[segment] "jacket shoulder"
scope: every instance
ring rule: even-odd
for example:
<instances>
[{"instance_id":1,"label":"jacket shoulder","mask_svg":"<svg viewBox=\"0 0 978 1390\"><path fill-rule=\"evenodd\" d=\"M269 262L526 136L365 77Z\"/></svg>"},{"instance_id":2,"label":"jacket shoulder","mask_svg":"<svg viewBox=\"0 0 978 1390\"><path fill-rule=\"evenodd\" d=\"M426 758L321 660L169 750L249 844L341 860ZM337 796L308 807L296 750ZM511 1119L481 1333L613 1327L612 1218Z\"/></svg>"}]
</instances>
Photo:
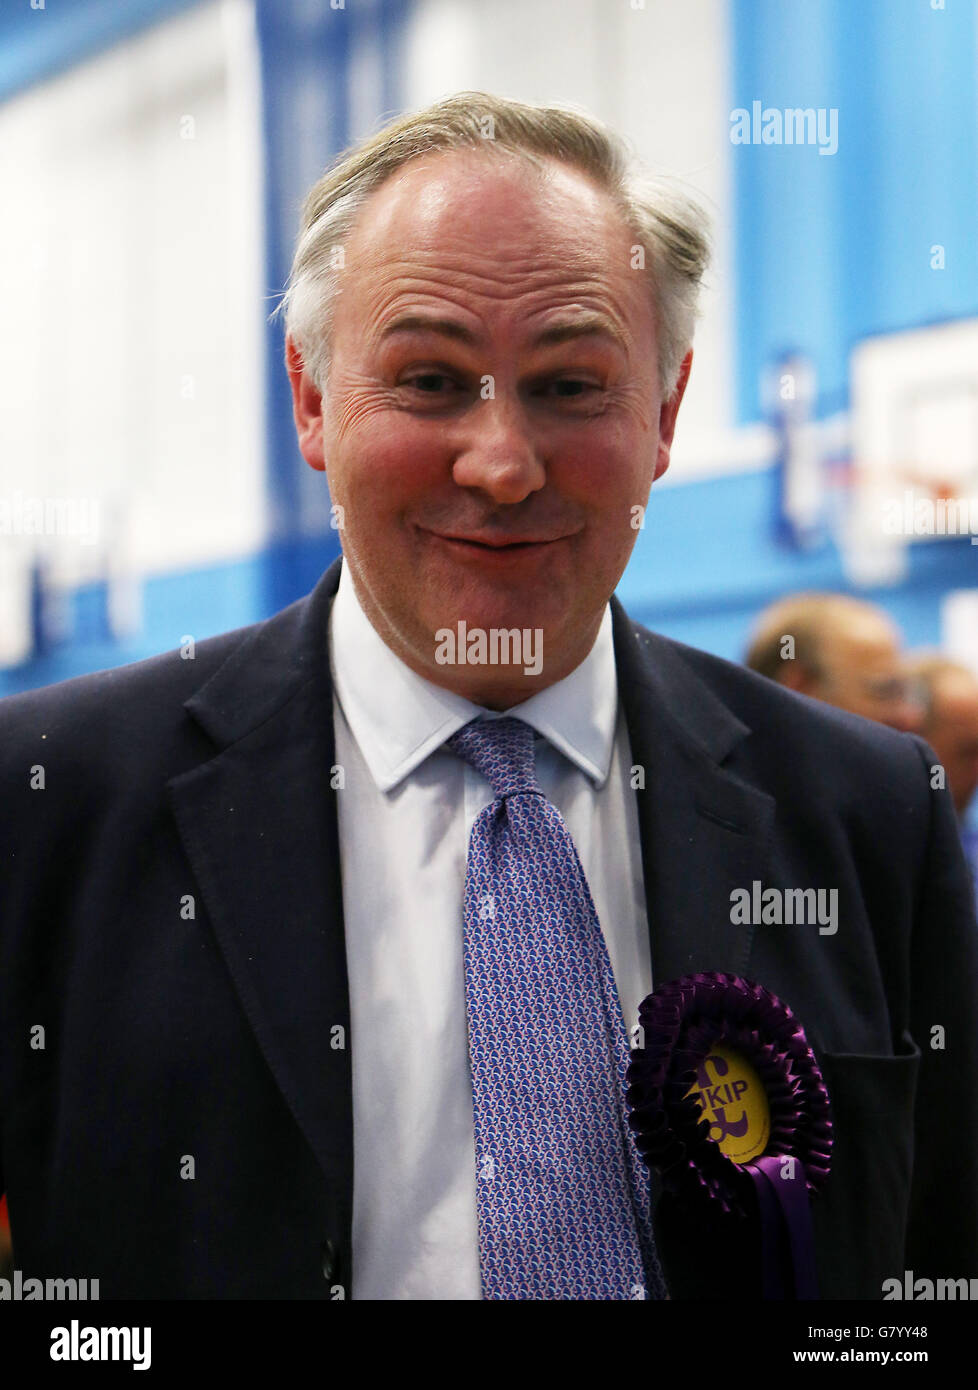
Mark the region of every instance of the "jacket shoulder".
<instances>
[{"instance_id":1,"label":"jacket shoulder","mask_svg":"<svg viewBox=\"0 0 978 1390\"><path fill-rule=\"evenodd\" d=\"M0 767L12 761L21 767L25 749L31 747L39 753L70 739L80 749L95 745L105 754L125 743L132 745L142 736L159 742L161 732L179 725L184 718L183 703L245 643L264 627L264 621L198 641L190 654L176 648L139 661L86 674L0 699Z\"/></svg>"},{"instance_id":2,"label":"jacket shoulder","mask_svg":"<svg viewBox=\"0 0 978 1390\"><path fill-rule=\"evenodd\" d=\"M223 663L240 644L263 627L264 623L254 623L195 643L191 653L178 648L139 660L59 681L0 699L0 734L9 736L41 719L57 723L61 720L100 714L118 713L117 706L130 705L156 712L161 703L167 704L185 699Z\"/></svg>"},{"instance_id":3,"label":"jacket shoulder","mask_svg":"<svg viewBox=\"0 0 978 1390\"><path fill-rule=\"evenodd\" d=\"M803 771L808 786L829 780L866 787L865 778L871 774L876 784L905 785L908 777L918 795L922 784L922 761L937 762L924 740L794 691L746 667L656 633L633 621L632 626L642 657L654 666L667 665L672 672L680 669L709 690L719 703L749 730L748 746L754 759L782 761L789 774Z\"/></svg>"}]
</instances>

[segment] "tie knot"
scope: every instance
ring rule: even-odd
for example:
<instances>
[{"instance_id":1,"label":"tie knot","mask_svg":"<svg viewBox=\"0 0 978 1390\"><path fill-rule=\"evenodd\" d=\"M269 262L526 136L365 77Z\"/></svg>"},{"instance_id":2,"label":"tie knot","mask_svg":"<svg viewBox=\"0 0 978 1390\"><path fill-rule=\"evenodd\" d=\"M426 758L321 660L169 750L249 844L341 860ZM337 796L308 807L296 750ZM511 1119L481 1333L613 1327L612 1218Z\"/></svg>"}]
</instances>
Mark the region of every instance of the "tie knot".
<instances>
[{"instance_id":1,"label":"tie knot","mask_svg":"<svg viewBox=\"0 0 978 1390\"><path fill-rule=\"evenodd\" d=\"M534 729L517 718L505 717L497 720L476 719L461 728L446 742L446 746L485 777L497 798L524 792L540 792L535 776Z\"/></svg>"}]
</instances>

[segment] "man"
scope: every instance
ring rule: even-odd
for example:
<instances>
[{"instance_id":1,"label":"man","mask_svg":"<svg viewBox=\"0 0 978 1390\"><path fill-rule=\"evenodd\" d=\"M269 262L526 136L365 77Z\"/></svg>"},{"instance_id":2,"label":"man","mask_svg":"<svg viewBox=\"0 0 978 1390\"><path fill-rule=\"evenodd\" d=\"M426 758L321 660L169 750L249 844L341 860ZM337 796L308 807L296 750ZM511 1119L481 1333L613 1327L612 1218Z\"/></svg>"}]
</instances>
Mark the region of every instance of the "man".
<instances>
[{"instance_id":1,"label":"man","mask_svg":"<svg viewBox=\"0 0 978 1390\"><path fill-rule=\"evenodd\" d=\"M962 842L978 895L978 829L966 823L966 813L978 786L978 679L970 668L936 653L919 653L908 660L907 669L922 698L924 713L923 733L944 770L947 784L958 818Z\"/></svg>"},{"instance_id":2,"label":"man","mask_svg":"<svg viewBox=\"0 0 978 1390\"><path fill-rule=\"evenodd\" d=\"M766 608L757 620L746 658L746 666L791 689L902 731L919 732L923 715L902 667L899 635L889 617L875 605L835 593L800 593L778 601Z\"/></svg>"},{"instance_id":3,"label":"man","mask_svg":"<svg viewBox=\"0 0 978 1390\"><path fill-rule=\"evenodd\" d=\"M923 702L923 735L934 750L945 772L948 787L958 818L963 818L978 786L978 678L971 669L938 653L912 654L906 664L907 674L917 687Z\"/></svg>"},{"instance_id":4,"label":"man","mask_svg":"<svg viewBox=\"0 0 978 1390\"><path fill-rule=\"evenodd\" d=\"M680 200L636 184L609 133L577 115L466 93L386 128L326 175L307 200L287 301L287 358L302 454L328 477L345 552L308 596L265 623L198 644L194 662L172 654L8 701L1 705L3 890L0 969L2 1160L17 1264L34 1273L70 1268L102 1279L102 1296L369 1298L693 1297L723 1294L742 1276L710 1234L669 1227L624 1123L625 1032L651 988L695 971L734 971L781 995L802 1021L826 1079L836 1123L832 1178L812 1210L821 1295L881 1298L882 1280L904 1272L978 1275L975 1194L944 1167L951 1146L964 1173L975 1160L974 1119L959 1103L977 1074L970 1009L978 974L968 881L946 794L931 791L923 743L805 701L733 665L661 638L631 622L613 596L653 481L664 472L690 364L693 311L706 248L698 217ZM743 923L730 903L753 883L837 891L837 929Z\"/></svg>"}]
</instances>

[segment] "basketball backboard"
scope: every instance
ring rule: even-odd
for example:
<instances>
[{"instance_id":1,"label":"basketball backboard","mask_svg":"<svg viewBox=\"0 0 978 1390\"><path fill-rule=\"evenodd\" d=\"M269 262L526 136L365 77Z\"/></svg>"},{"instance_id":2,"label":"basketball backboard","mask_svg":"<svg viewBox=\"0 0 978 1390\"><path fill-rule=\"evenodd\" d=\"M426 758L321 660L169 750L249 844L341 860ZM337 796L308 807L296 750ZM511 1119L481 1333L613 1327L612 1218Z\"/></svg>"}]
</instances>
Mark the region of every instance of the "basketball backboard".
<instances>
[{"instance_id":1,"label":"basketball backboard","mask_svg":"<svg viewBox=\"0 0 978 1390\"><path fill-rule=\"evenodd\" d=\"M848 567L858 583L895 582L906 569L906 545L912 541L971 535L978 542L978 319L968 319L864 339L852 353L850 361L852 489L841 542Z\"/></svg>"}]
</instances>

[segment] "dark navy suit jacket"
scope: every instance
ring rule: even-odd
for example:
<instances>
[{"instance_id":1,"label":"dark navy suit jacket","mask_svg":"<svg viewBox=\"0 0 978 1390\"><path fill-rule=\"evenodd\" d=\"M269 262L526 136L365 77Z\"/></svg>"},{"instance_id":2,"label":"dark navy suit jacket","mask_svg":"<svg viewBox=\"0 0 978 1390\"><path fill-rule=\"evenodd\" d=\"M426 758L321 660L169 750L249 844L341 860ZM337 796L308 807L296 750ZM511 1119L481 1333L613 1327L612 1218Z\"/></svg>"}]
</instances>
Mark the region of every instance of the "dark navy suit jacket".
<instances>
[{"instance_id":1,"label":"dark navy suit jacket","mask_svg":"<svg viewBox=\"0 0 978 1390\"><path fill-rule=\"evenodd\" d=\"M309 595L263 623L201 642L192 661L176 652L0 701L0 1186L8 1193L15 1263L27 1276L100 1278L101 1297L332 1299L351 1292L353 1143L349 1015L338 841L327 621L340 570L337 561ZM836 1140L832 1179L812 1206L821 1296L880 1298L885 1277L978 1277L976 1124L978 955L972 891L947 793L930 790L930 751L922 742L816 704L738 667L638 627L613 599L616 668L635 762L647 772L637 796L655 982L706 969L737 972L775 991L800 1016L831 1095ZM656 1188L656 1223L673 1297L735 1296L746 1291L743 1267L713 1218L678 1220ZM839 889L839 931L731 923L731 892L757 880L765 886Z\"/></svg>"}]
</instances>

